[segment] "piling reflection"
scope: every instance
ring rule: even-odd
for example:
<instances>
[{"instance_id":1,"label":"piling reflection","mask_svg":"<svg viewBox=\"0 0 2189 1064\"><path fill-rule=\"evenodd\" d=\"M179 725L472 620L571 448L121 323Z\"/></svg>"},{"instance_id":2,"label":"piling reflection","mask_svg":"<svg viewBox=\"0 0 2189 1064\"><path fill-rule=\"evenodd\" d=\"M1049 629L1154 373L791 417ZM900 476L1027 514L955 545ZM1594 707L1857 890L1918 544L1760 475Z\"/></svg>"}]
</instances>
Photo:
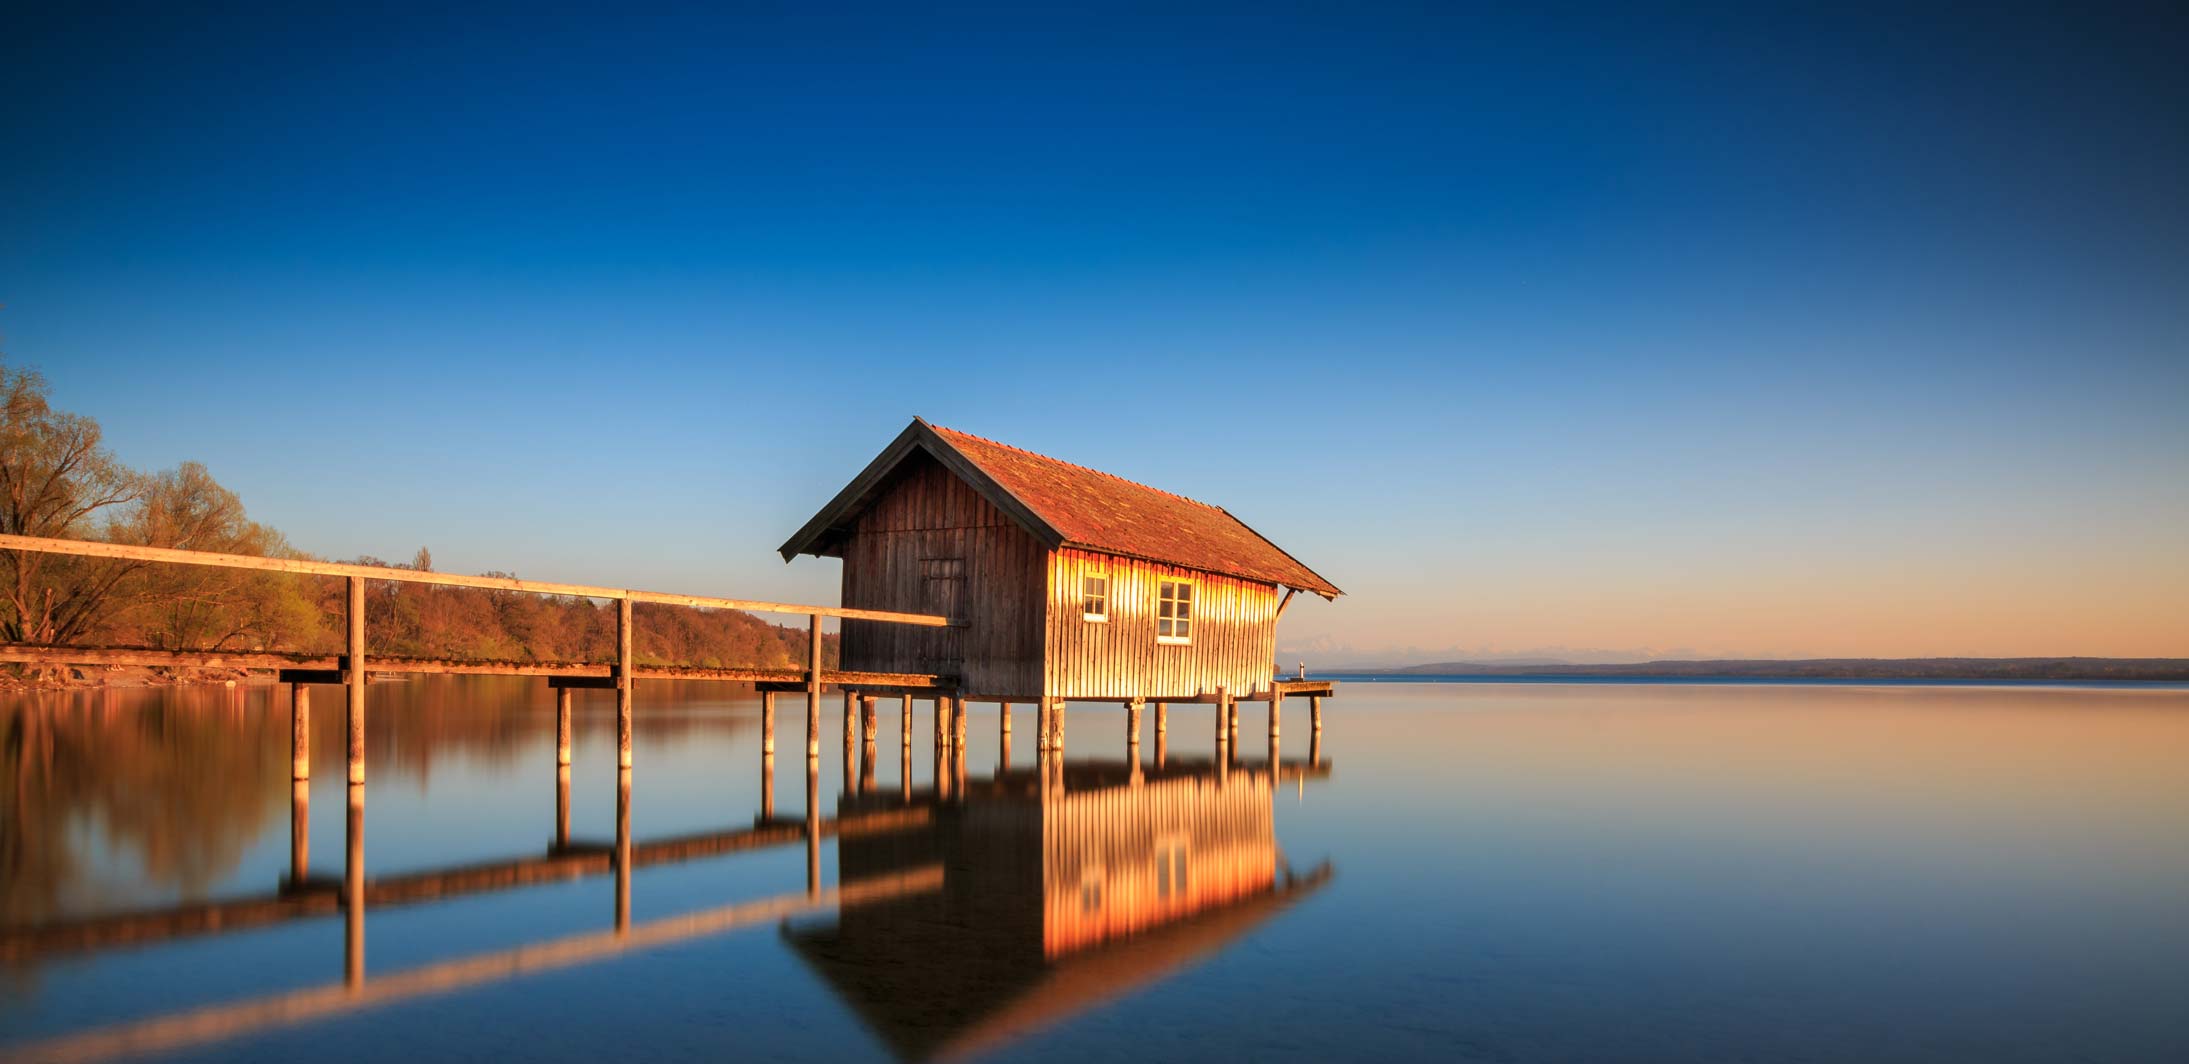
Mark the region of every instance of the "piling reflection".
<instances>
[{"instance_id":1,"label":"piling reflection","mask_svg":"<svg viewBox=\"0 0 2189 1064\"><path fill-rule=\"evenodd\" d=\"M1127 741L1128 760L1067 763L1061 755L1062 707L1054 712L1054 744L1029 771L1009 765L1009 724L999 724L1002 752L993 774L969 776L965 706L947 698L936 703L935 770L924 787L913 776L909 703L901 714L897 786L879 787L878 720L871 699L856 706L858 754L831 811L823 808L818 755L807 758L804 818L775 818L773 753L762 747L760 812L750 825L647 841L633 837L634 769L617 770L613 843L572 841L569 691L558 692L553 724L535 716L537 772L554 774L554 838L543 854L390 875L369 875L364 838L367 784L344 784L343 868L313 874L310 849L311 780L288 779L290 853L285 876L265 894L77 919L10 920L0 928L0 960L31 965L51 956L233 933L288 920L343 918L341 977L315 986L72 1034L32 1046L0 1043L0 1058L24 1050L41 1059L89 1059L211 1042L264 1029L801 913L817 921L783 925L785 939L897 1053L914 1058L990 1047L1158 978L1237 939L1328 877L1327 867L1299 876L1280 857L1273 832L1273 794L1284 782L1320 777L1325 769L1276 760L1246 768L1218 759L1166 759L1159 707L1155 765L1143 764L1137 734ZM375 910L597 875L612 877L613 908L606 927L504 951L375 974L366 965L365 919ZM634 872L649 865L800 844L806 852L804 884L771 898L649 923L633 923ZM103 731L79 740L80 719L11 717L13 766L27 794L55 778L25 775L116 737ZM259 790L244 808L260 819L290 773L288 735L248 743L190 742L187 728L178 753L247 750L252 771L231 774ZM270 696L255 725L248 714L216 719L209 727L290 729L290 718ZM835 837L835 885L823 883L822 846ZM98 726L126 737L138 725L125 716Z\"/></svg>"},{"instance_id":2,"label":"piling reflection","mask_svg":"<svg viewBox=\"0 0 2189 1064\"><path fill-rule=\"evenodd\" d=\"M1280 782L1316 774L1301 764L1222 774L1214 762L1155 769L1128 762L1068 764L1044 755L1034 770L965 784L955 800L942 803L927 831L838 837L839 874L856 879L938 864L944 869L941 890L844 911L833 924L785 925L785 938L894 1052L904 1058L959 1057L999 1046L1164 977L1231 944L1328 879L1328 865L1298 874L1279 857L1273 829L1273 795ZM875 802L852 794L839 803L840 818L875 807Z\"/></svg>"}]
</instances>

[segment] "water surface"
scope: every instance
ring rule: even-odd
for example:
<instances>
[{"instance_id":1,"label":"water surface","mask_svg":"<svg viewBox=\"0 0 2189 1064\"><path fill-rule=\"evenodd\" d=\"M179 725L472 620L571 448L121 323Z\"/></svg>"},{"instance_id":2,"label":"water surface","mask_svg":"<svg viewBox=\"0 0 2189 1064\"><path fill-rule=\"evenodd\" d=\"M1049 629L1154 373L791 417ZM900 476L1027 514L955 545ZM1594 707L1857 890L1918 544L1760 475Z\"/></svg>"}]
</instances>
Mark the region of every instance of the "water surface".
<instances>
[{"instance_id":1,"label":"water surface","mask_svg":"<svg viewBox=\"0 0 2189 1064\"><path fill-rule=\"evenodd\" d=\"M286 701L268 689L131 691L17 697L0 709L1 1050L228 1060L477 1056L886 1058L1355 1057L1487 1060L2185 1060L2189 1041L2189 692L2046 687L1349 683L1330 704L1314 770L1305 705L1288 707L1273 787L1262 707L1246 705L1234 764L1215 763L1210 710L1174 707L1160 767L1150 719L1133 773L1117 707L1074 706L1063 773L1036 773L1031 707L1020 707L1006 772L994 706L975 705L962 767L935 759L929 704L917 703L908 800L897 702L882 701L875 755L842 756L840 701L826 699L812 811L830 827L809 850L803 700L782 701L771 797L764 785L757 695L701 685L643 687L633 773L618 779L608 696L584 695L561 824L551 696L536 680L447 679L373 686L366 786L354 811L343 776L340 698L319 696L298 864ZM351 922L337 903L353 842L371 902ZM445 874L537 876L557 859L574 873L527 884L461 883ZM626 877L609 871L620 838L633 847ZM90 928L110 940L61 941L54 931ZM114 917L150 913L123 943Z\"/></svg>"}]
</instances>

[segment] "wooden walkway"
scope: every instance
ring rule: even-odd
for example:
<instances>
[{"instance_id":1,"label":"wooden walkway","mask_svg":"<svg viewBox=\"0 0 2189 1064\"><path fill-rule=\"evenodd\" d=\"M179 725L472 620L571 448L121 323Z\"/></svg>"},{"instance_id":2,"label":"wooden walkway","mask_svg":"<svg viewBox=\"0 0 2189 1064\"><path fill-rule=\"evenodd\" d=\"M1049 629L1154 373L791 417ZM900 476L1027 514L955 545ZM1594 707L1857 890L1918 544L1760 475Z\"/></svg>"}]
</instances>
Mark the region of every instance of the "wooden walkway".
<instances>
[{"instance_id":1,"label":"wooden walkway","mask_svg":"<svg viewBox=\"0 0 2189 1064\"><path fill-rule=\"evenodd\" d=\"M559 689L560 761L568 764L570 688L599 687L617 692L618 767L632 765L632 721L636 683L641 679L707 680L803 688L808 694L808 755L819 755L819 709L823 688L830 684L949 697L956 689L956 677L922 674L847 672L823 668L823 619L848 619L927 627L964 627L966 621L942 616L816 606L369 566L0 534L0 549L147 563L175 564L345 579L346 652L338 654L190 651L142 647L89 647L26 643L0 643L0 662L53 666L92 665L262 669L275 671L291 690L295 779L308 779L308 684L341 684L347 692L348 781L363 784L366 690L375 674L441 674L538 676ZM364 588L368 580L461 587L610 600L617 604L617 653L615 662L482 661L368 656ZM633 605L640 602L687 607L806 615L811 626L804 669L705 668L670 665L641 665L636 661ZM772 751L773 712L765 722Z\"/></svg>"}]
</instances>

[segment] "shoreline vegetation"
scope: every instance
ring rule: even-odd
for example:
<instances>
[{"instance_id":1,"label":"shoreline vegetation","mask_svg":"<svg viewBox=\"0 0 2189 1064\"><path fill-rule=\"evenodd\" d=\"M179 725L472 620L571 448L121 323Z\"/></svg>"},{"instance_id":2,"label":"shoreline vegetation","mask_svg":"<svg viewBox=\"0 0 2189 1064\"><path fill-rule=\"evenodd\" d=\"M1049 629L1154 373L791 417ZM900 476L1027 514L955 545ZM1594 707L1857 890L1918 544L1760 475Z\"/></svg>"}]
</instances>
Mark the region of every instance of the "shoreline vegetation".
<instances>
[{"instance_id":1,"label":"shoreline vegetation","mask_svg":"<svg viewBox=\"0 0 2189 1064\"><path fill-rule=\"evenodd\" d=\"M1322 670L1329 674L1387 677L1475 677L1492 678L1832 680L2189 682L2189 658L2026 657L2022 658L1941 657L1937 658L1871 659L1866 658L1669 660L1614 664L1594 664L1443 662L1400 667Z\"/></svg>"},{"instance_id":2,"label":"shoreline vegetation","mask_svg":"<svg viewBox=\"0 0 2189 1064\"><path fill-rule=\"evenodd\" d=\"M340 579L0 550L0 642L213 651L339 653L344 645L344 584ZM0 530L12 534L273 557L321 560L290 545L280 532L248 519L241 500L194 461L154 474L128 469L101 446L101 429L93 419L51 408L42 376L0 364ZM367 581L366 607L372 652L393 656L508 661L606 661L614 659L615 605L581 598L483 589ZM641 603L634 607L639 662L710 667L793 667L807 654L807 629L777 625L738 610L708 610ZM273 674L231 669L0 665L0 690L272 682ZM432 571L431 552L421 547L407 564L360 556L348 562L397 570ZM836 636L824 635L823 661L834 661Z\"/></svg>"}]
</instances>

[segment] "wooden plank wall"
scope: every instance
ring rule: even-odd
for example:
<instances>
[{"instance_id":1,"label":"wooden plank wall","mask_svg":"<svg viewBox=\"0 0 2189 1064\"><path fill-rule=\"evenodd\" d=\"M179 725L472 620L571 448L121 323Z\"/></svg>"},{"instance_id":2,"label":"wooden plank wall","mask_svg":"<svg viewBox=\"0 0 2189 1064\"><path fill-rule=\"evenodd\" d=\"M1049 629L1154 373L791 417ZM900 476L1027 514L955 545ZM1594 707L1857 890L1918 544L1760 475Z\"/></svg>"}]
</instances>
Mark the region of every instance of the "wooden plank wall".
<instances>
[{"instance_id":1,"label":"wooden plank wall","mask_svg":"<svg viewBox=\"0 0 2189 1064\"><path fill-rule=\"evenodd\" d=\"M929 457L919 454L902 465L894 482L857 519L843 550L843 604L859 608L909 609L914 603L969 620L970 628L937 629L857 621L843 622L843 668L896 673L895 664L921 663L920 671L959 675L964 691L986 694L1030 695L1038 692L1042 674L1046 549L1012 520Z\"/></svg>"},{"instance_id":2,"label":"wooden plank wall","mask_svg":"<svg viewBox=\"0 0 2189 1064\"><path fill-rule=\"evenodd\" d=\"M1137 696L1152 700L1212 693L1220 686L1238 694L1267 689L1271 680L1279 593L1276 587L1177 567L1066 548L1053 554L1048 583L1048 628L1047 694L1062 698L1119 699ZM1158 579L1187 578L1196 584L1191 645L1157 643L1156 628ZM1084 621L1081 606L1081 577L1093 572L1110 575L1108 621Z\"/></svg>"},{"instance_id":3,"label":"wooden plank wall","mask_svg":"<svg viewBox=\"0 0 2189 1064\"><path fill-rule=\"evenodd\" d=\"M1136 787L1118 787L1053 796L1042 804L1043 838L1044 953L1052 958L1111 939L1132 934L1272 888L1276 863L1270 781L1265 777L1240 775L1223 784L1204 777L1179 778ZM1174 846L1185 852L1183 881L1165 894L1158 869L1160 858Z\"/></svg>"}]
</instances>

